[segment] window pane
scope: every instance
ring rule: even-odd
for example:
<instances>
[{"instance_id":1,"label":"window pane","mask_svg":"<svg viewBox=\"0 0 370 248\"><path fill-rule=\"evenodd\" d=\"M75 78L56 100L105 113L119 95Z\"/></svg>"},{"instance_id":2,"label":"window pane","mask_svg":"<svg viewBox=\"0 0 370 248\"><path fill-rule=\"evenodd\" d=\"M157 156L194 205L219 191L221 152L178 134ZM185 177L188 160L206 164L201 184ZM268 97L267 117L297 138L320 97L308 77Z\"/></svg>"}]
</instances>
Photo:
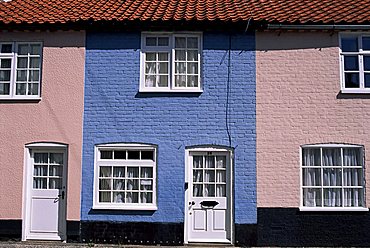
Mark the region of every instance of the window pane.
<instances>
[{"instance_id":1,"label":"window pane","mask_svg":"<svg viewBox=\"0 0 370 248\"><path fill-rule=\"evenodd\" d=\"M321 180L321 169L319 169L303 168L303 181L302 179L303 186L320 186L322 185Z\"/></svg>"},{"instance_id":2,"label":"window pane","mask_svg":"<svg viewBox=\"0 0 370 248\"><path fill-rule=\"evenodd\" d=\"M55 176L62 177L63 167L61 166L50 166L49 169L49 175L51 176Z\"/></svg>"},{"instance_id":3,"label":"window pane","mask_svg":"<svg viewBox=\"0 0 370 248\"><path fill-rule=\"evenodd\" d=\"M364 68L365 71L370 71L370 56L363 56Z\"/></svg>"},{"instance_id":4,"label":"window pane","mask_svg":"<svg viewBox=\"0 0 370 248\"><path fill-rule=\"evenodd\" d=\"M117 179L113 180L113 189L116 190L124 190L125 188L125 180L123 179Z\"/></svg>"},{"instance_id":5,"label":"window pane","mask_svg":"<svg viewBox=\"0 0 370 248\"><path fill-rule=\"evenodd\" d=\"M34 156L34 163L41 164L47 164L48 162L48 153L35 153Z\"/></svg>"},{"instance_id":6,"label":"window pane","mask_svg":"<svg viewBox=\"0 0 370 248\"><path fill-rule=\"evenodd\" d=\"M47 170L48 166L46 165L34 165L34 171L33 175L36 176L47 176Z\"/></svg>"},{"instance_id":7,"label":"window pane","mask_svg":"<svg viewBox=\"0 0 370 248\"><path fill-rule=\"evenodd\" d=\"M358 50L358 41L357 37L346 37L341 39L342 51L345 52L357 52Z\"/></svg>"},{"instance_id":8,"label":"window pane","mask_svg":"<svg viewBox=\"0 0 370 248\"><path fill-rule=\"evenodd\" d=\"M198 38L194 37L190 37L192 38L187 38L187 47L190 48L198 48Z\"/></svg>"},{"instance_id":9,"label":"window pane","mask_svg":"<svg viewBox=\"0 0 370 248\"><path fill-rule=\"evenodd\" d=\"M115 167L117 166L113 167L113 176L117 178L124 177L125 177L125 167Z\"/></svg>"},{"instance_id":10,"label":"window pane","mask_svg":"<svg viewBox=\"0 0 370 248\"><path fill-rule=\"evenodd\" d=\"M151 178L153 177L152 172L153 169L150 167L142 167L141 170L141 178Z\"/></svg>"},{"instance_id":11,"label":"window pane","mask_svg":"<svg viewBox=\"0 0 370 248\"><path fill-rule=\"evenodd\" d=\"M203 157L201 156L193 156L193 168L203 168Z\"/></svg>"},{"instance_id":12,"label":"window pane","mask_svg":"<svg viewBox=\"0 0 370 248\"><path fill-rule=\"evenodd\" d=\"M370 50L370 37L363 37L362 40L362 49L365 50Z\"/></svg>"},{"instance_id":13,"label":"window pane","mask_svg":"<svg viewBox=\"0 0 370 248\"><path fill-rule=\"evenodd\" d=\"M139 168L135 167L128 167L127 170L127 177L132 178L138 178L139 176Z\"/></svg>"},{"instance_id":14,"label":"window pane","mask_svg":"<svg viewBox=\"0 0 370 248\"><path fill-rule=\"evenodd\" d=\"M166 53L158 53L158 61L168 61L168 55L170 54Z\"/></svg>"},{"instance_id":15,"label":"window pane","mask_svg":"<svg viewBox=\"0 0 370 248\"><path fill-rule=\"evenodd\" d=\"M344 169L343 174L343 182L344 186L363 186L363 170L361 169Z\"/></svg>"},{"instance_id":16,"label":"window pane","mask_svg":"<svg viewBox=\"0 0 370 248\"><path fill-rule=\"evenodd\" d=\"M8 83L0 83L0 95L9 95L10 93L10 84Z\"/></svg>"},{"instance_id":17,"label":"window pane","mask_svg":"<svg viewBox=\"0 0 370 248\"><path fill-rule=\"evenodd\" d=\"M323 185L326 186L342 186L342 169L334 169L330 168L332 169L323 169Z\"/></svg>"},{"instance_id":18,"label":"window pane","mask_svg":"<svg viewBox=\"0 0 370 248\"><path fill-rule=\"evenodd\" d=\"M49 181L49 189L61 189L62 187L62 179L60 178L50 178Z\"/></svg>"},{"instance_id":19,"label":"window pane","mask_svg":"<svg viewBox=\"0 0 370 248\"><path fill-rule=\"evenodd\" d=\"M215 156L208 156L204 157L206 158L205 163L206 161L205 168L215 168Z\"/></svg>"},{"instance_id":20,"label":"window pane","mask_svg":"<svg viewBox=\"0 0 370 248\"><path fill-rule=\"evenodd\" d=\"M155 74L156 72L156 62L148 62L146 63L145 64L145 73L150 74Z\"/></svg>"},{"instance_id":21,"label":"window pane","mask_svg":"<svg viewBox=\"0 0 370 248\"><path fill-rule=\"evenodd\" d=\"M215 195L215 185L213 184L207 184L205 185L205 189L204 196L207 197L214 197Z\"/></svg>"},{"instance_id":22,"label":"window pane","mask_svg":"<svg viewBox=\"0 0 370 248\"><path fill-rule=\"evenodd\" d=\"M100 168L100 172L99 176L102 177L111 177L112 173L111 172L111 167L101 166Z\"/></svg>"},{"instance_id":23,"label":"window pane","mask_svg":"<svg viewBox=\"0 0 370 248\"><path fill-rule=\"evenodd\" d=\"M321 156L320 149L318 148L303 148L303 161L302 165L305 166L321 166Z\"/></svg>"},{"instance_id":24,"label":"window pane","mask_svg":"<svg viewBox=\"0 0 370 248\"><path fill-rule=\"evenodd\" d=\"M28 95L38 95L38 83L30 83L32 84L28 84Z\"/></svg>"},{"instance_id":25,"label":"window pane","mask_svg":"<svg viewBox=\"0 0 370 248\"><path fill-rule=\"evenodd\" d=\"M41 45L39 44L31 44L30 47L30 54L33 55L40 55L41 53Z\"/></svg>"},{"instance_id":26,"label":"window pane","mask_svg":"<svg viewBox=\"0 0 370 248\"><path fill-rule=\"evenodd\" d=\"M158 37L158 46L168 46L169 44L169 38L167 37Z\"/></svg>"},{"instance_id":27,"label":"window pane","mask_svg":"<svg viewBox=\"0 0 370 248\"><path fill-rule=\"evenodd\" d=\"M28 44L21 44L19 45L18 46L18 55L28 55L28 48L29 48Z\"/></svg>"},{"instance_id":28,"label":"window pane","mask_svg":"<svg viewBox=\"0 0 370 248\"><path fill-rule=\"evenodd\" d=\"M128 159L140 159L140 151L128 151ZM136 169L138 169L137 167Z\"/></svg>"},{"instance_id":29,"label":"window pane","mask_svg":"<svg viewBox=\"0 0 370 248\"><path fill-rule=\"evenodd\" d=\"M154 160L154 152L152 151L141 151L141 159L148 160Z\"/></svg>"},{"instance_id":30,"label":"window pane","mask_svg":"<svg viewBox=\"0 0 370 248\"><path fill-rule=\"evenodd\" d=\"M180 61L186 61L186 51L184 50L176 50L175 53L175 60Z\"/></svg>"},{"instance_id":31,"label":"window pane","mask_svg":"<svg viewBox=\"0 0 370 248\"><path fill-rule=\"evenodd\" d=\"M186 38L184 37L176 37L175 40L175 48L186 48Z\"/></svg>"},{"instance_id":32,"label":"window pane","mask_svg":"<svg viewBox=\"0 0 370 248\"><path fill-rule=\"evenodd\" d=\"M364 75L365 87L368 88L370 87L370 73L365 73Z\"/></svg>"},{"instance_id":33,"label":"window pane","mask_svg":"<svg viewBox=\"0 0 370 248\"><path fill-rule=\"evenodd\" d=\"M11 59L0 59L0 68L11 68Z\"/></svg>"},{"instance_id":34,"label":"window pane","mask_svg":"<svg viewBox=\"0 0 370 248\"><path fill-rule=\"evenodd\" d=\"M187 87L198 87L198 76L188 76L187 79L188 77L187 83Z\"/></svg>"},{"instance_id":35,"label":"window pane","mask_svg":"<svg viewBox=\"0 0 370 248\"><path fill-rule=\"evenodd\" d=\"M168 72L168 63L166 62L164 63L159 63L159 73L162 74L167 74Z\"/></svg>"},{"instance_id":36,"label":"window pane","mask_svg":"<svg viewBox=\"0 0 370 248\"><path fill-rule=\"evenodd\" d=\"M47 179L45 178L36 178L35 176L33 183L33 188L36 189L46 189L47 187Z\"/></svg>"},{"instance_id":37,"label":"window pane","mask_svg":"<svg viewBox=\"0 0 370 248\"><path fill-rule=\"evenodd\" d=\"M175 86L178 87L185 87L186 85L186 76L175 76Z\"/></svg>"},{"instance_id":38,"label":"window pane","mask_svg":"<svg viewBox=\"0 0 370 248\"><path fill-rule=\"evenodd\" d=\"M203 182L203 170L193 170L193 182Z\"/></svg>"},{"instance_id":39,"label":"window pane","mask_svg":"<svg viewBox=\"0 0 370 248\"><path fill-rule=\"evenodd\" d=\"M126 159L126 151L124 150L115 150L114 153L114 159Z\"/></svg>"},{"instance_id":40,"label":"window pane","mask_svg":"<svg viewBox=\"0 0 370 248\"><path fill-rule=\"evenodd\" d=\"M204 177L204 182L215 182L215 171L213 170L205 170Z\"/></svg>"},{"instance_id":41,"label":"window pane","mask_svg":"<svg viewBox=\"0 0 370 248\"><path fill-rule=\"evenodd\" d=\"M118 203L124 203L125 201L124 192L114 192L113 195L113 202Z\"/></svg>"},{"instance_id":42,"label":"window pane","mask_svg":"<svg viewBox=\"0 0 370 248\"><path fill-rule=\"evenodd\" d=\"M348 88L359 88L359 73L345 73L345 87Z\"/></svg>"},{"instance_id":43,"label":"window pane","mask_svg":"<svg viewBox=\"0 0 370 248\"><path fill-rule=\"evenodd\" d=\"M342 205L342 189L324 189L324 206L327 207L341 207Z\"/></svg>"},{"instance_id":44,"label":"window pane","mask_svg":"<svg viewBox=\"0 0 370 248\"><path fill-rule=\"evenodd\" d=\"M27 85L26 83L17 83L16 86L16 95L26 95L26 91Z\"/></svg>"},{"instance_id":45,"label":"window pane","mask_svg":"<svg viewBox=\"0 0 370 248\"><path fill-rule=\"evenodd\" d=\"M99 192L99 202L111 202L111 192Z\"/></svg>"},{"instance_id":46,"label":"window pane","mask_svg":"<svg viewBox=\"0 0 370 248\"><path fill-rule=\"evenodd\" d=\"M29 72L29 76L28 81L31 82L38 82L39 80L39 71L37 70L30 70Z\"/></svg>"},{"instance_id":47,"label":"window pane","mask_svg":"<svg viewBox=\"0 0 370 248\"><path fill-rule=\"evenodd\" d=\"M107 151L101 150L100 153L100 158L103 159L112 159L113 157L113 151Z\"/></svg>"},{"instance_id":48,"label":"window pane","mask_svg":"<svg viewBox=\"0 0 370 248\"><path fill-rule=\"evenodd\" d=\"M143 192L141 193L141 197L140 199L141 203L152 203L152 193L150 192Z\"/></svg>"},{"instance_id":49,"label":"window pane","mask_svg":"<svg viewBox=\"0 0 370 248\"><path fill-rule=\"evenodd\" d=\"M363 189L344 189L344 206L347 207L364 207L364 197Z\"/></svg>"},{"instance_id":50,"label":"window pane","mask_svg":"<svg viewBox=\"0 0 370 248\"><path fill-rule=\"evenodd\" d=\"M50 153L50 163L53 164L59 164L59 165L63 164L63 153Z\"/></svg>"},{"instance_id":51,"label":"window pane","mask_svg":"<svg viewBox=\"0 0 370 248\"><path fill-rule=\"evenodd\" d=\"M187 73L190 74L198 74L198 63L188 63L187 66Z\"/></svg>"},{"instance_id":52,"label":"window pane","mask_svg":"<svg viewBox=\"0 0 370 248\"><path fill-rule=\"evenodd\" d=\"M99 182L99 189L102 190L110 190L111 188L111 179L100 179Z\"/></svg>"},{"instance_id":53,"label":"window pane","mask_svg":"<svg viewBox=\"0 0 370 248\"><path fill-rule=\"evenodd\" d=\"M341 149L339 148L323 148L322 151L322 155L323 159L322 164L323 162L323 166L340 166L342 165L341 158Z\"/></svg>"},{"instance_id":54,"label":"window pane","mask_svg":"<svg viewBox=\"0 0 370 248\"><path fill-rule=\"evenodd\" d=\"M175 65L175 73L181 74L185 74L186 72L186 63L184 62L176 62Z\"/></svg>"},{"instance_id":55,"label":"window pane","mask_svg":"<svg viewBox=\"0 0 370 248\"><path fill-rule=\"evenodd\" d=\"M216 167L219 168L226 168L226 156L216 156Z\"/></svg>"},{"instance_id":56,"label":"window pane","mask_svg":"<svg viewBox=\"0 0 370 248\"><path fill-rule=\"evenodd\" d=\"M157 38L155 37L146 37L146 46L156 46L157 44Z\"/></svg>"},{"instance_id":57,"label":"window pane","mask_svg":"<svg viewBox=\"0 0 370 248\"><path fill-rule=\"evenodd\" d=\"M156 76L145 76L145 86L148 87L155 87L156 85Z\"/></svg>"},{"instance_id":58,"label":"window pane","mask_svg":"<svg viewBox=\"0 0 370 248\"><path fill-rule=\"evenodd\" d=\"M40 58L37 57L33 58L31 56L30 61L30 68L40 68Z\"/></svg>"},{"instance_id":59,"label":"window pane","mask_svg":"<svg viewBox=\"0 0 370 248\"><path fill-rule=\"evenodd\" d=\"M216 197L226 197L226 185L216 185Z\"/></svg>"},{"instance_id":60,"label":"window pane","mask_svg":"<svg viewBox=\"0 0 370 248\"><path fill-rule=\"evenodd\" d=\"M18 57L17 60L17 68L27 68L28 66L28 59L27 57L23 58L25 57Z\"/></svg>"},{"instance_id":61,"label":"window pane","mask_svg":"<svg viewBox=\"0 0 370 248\"><path fill-rule=\"evenodd\" d=\"M195 197L199 197L203 196L203 185L199 184L194 184L193 189L193 196Z\"/></svg>"},{"instance_id":62,"label":"window pane","mask_svg":"<svg viewBox=\"0 0 370 248\"><path fill-rule=\"evenodd\" d=\"M194 50L189 50L187 53L187 61L198 61L198 51Z\"/></svg>"},{"instance_id":63,"label":"window pane","mask_svg":"<svg viewBox=\"0 0 370 248\"><path fill-rule=\"evenodd\" d=\"M27 81L27 70L17 70L17 81L23 81L23 82Z\"/></svg>"},{"instance_id":64,"label":"window pane","mask_svg":"<svg viewBox=\"0 0 370 248\"><path fill-rule=\"evenodd\" d=\"M358 57L359 56L344 56L344 70L349 71L347 70L351 70L358 71L359 70Z\"/></svg>"},{"instance_id":65,"label":"window pane","mask_svg":"<svg viewBox=\"0 0 370 248\"><path fill-rule=\"evenodd\" d=\"M11 70L10 72L10 70L0 70L0 81L10 81Z\"/></svg>"},{"instance_id":66,"label":"window pane","mask_svg":"<svg viewBox=\"0 0 370 248\"><path fill-rule=\"evenodd\" d=\"M138 193L134 192L127 192L126 195L126 202L129 203L136 203L140 202L138 200Z\"/></svg>"},{"instance_id":67,"label":"window pane","mask_svg":"<svg viewBox=\"0 0 370 248\"><path fill-rule=\"evenodd\" d=\"M216 182L219 182L226 183L226 171L217 171L216 178Z\"/></svg>"},{"instance_id":68,"label":"window pane","mask_svg":"<svg viewBox=\"0 0 370 248\"><path fill-rule=\"evenodd\" d=\"M167 75L165 76L159 76L159 80L158 87L168 87L168 77Z\"/></svg>"},{"instance_id":69,"label":"window pane","mask_svg":"<svg viewBox=\"0 0 370 248\"><path fill-rule=\"evenodd\" d=\"M140 186L141 190L153 190L153 187L152 180L142 179L140 182L141 188Z\"/></svg>"},{"instance_id":70,"label":"window pane","mask_svg":"<svg viewBox=\"0 0 370 248\"><path fill-rule=\"evenodd\" d=\"M146 55L146 61L156 61L156 53L146 53L145 57Z\"/></svg>"},{"instance_id":71,"label":"window pane","mask_svg":"<svg viewBox=\"0 0 370 248\"><path fill-rule=\"evenodd\" d=\"M343 148L343 165L346 166L362 166L363 162L363 161L361 157L361 149L357 148Z\"/></svg>"},{"instance_id":72,"label":"window pane","mask_svg":"<svg viewBox=\"0 0 370 248\"><path fill-rule=\"evenodd\" d=\"M12 44L2 44L1 47L1 53L12 53Z\"/></svg>"}]
</instances>

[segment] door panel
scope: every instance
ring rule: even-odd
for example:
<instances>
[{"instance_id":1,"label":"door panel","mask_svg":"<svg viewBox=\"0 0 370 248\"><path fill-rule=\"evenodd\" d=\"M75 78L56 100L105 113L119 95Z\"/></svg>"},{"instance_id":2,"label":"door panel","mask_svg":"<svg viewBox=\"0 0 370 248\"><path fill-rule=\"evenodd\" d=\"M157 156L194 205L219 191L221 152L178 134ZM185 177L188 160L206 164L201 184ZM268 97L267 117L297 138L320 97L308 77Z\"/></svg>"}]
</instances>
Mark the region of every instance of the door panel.
<instances>
[{"instance_id":1,"label":"door panel","mask_svg":"<svg viewBox=\"0 0 370 248\"><path fill-rule=\"evenodd\" d=\"M190 152L188 160L188 178L189 188L187 191L187 198L188 200L186 209L187 221L187 225L185 228L187 232L187 238L189 242L220 242L231 243L231 209L230 160L228 152Z\"/></svg>"},{"instance_id":2,"label":"door panel","mask_svg":"<svg viewBox=\"0 0 370 248\"><path fill-rule=\"evenodd\" d=\"M62 150L51 150L47 149L39 150L35 149L29 152L31 153L29 166L28 164L30 180L28 193L29 205L26 215L26 223L27 223L25 239L56 240L64 240L66 237L66 220L65 216L66 190L66 182L65 178L66 172L66 153Z\"/></svg>"}]
</instances>

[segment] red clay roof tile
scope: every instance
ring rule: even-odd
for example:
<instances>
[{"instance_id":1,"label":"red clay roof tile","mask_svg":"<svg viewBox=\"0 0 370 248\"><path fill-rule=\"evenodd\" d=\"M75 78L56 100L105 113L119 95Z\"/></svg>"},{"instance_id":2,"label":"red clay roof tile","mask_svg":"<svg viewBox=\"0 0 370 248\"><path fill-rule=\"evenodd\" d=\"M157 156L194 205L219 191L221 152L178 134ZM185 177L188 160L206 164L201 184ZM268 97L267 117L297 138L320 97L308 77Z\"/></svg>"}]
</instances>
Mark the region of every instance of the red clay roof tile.
<instances>
[{"instance_id":1,"label":"red clay roof tile","mask_svg":"<svg viewBox=\"0 0 370 248\"><path fill-rule=\"evenodd\" d=\"M169 21L193 20L198 21L206 20L211 21L215 20L233 22L250 20L268 22L291 23L354 23L358 24L365 23L370 23L370 0L254 0L14 0L6 2L0 0L0 22L5 23L64 23L85 20L97 21L106 20L129 21L133 20L150 21L162 20Z\"/></svg>"}]
</instances>

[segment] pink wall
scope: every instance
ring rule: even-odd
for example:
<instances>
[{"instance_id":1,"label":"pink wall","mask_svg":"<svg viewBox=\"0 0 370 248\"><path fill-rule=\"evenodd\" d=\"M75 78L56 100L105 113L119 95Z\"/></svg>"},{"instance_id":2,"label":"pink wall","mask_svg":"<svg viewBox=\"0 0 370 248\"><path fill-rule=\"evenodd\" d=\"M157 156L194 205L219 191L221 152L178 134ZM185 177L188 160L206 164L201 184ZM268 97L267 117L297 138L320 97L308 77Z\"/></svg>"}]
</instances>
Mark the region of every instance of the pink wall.
<instances>
[{"instance_id":1,"label":"pink wall","mask_svg":"<svg viewBox=\"0 0 370 248\"><path fill-rule=\"evenodd\" d=\"M361 144L365 146L366 157L365 166L370 164L370 95L346 95L340 94L340 83L338 35L330 32L275 32L259 32L256 39L257 51L257 177L258 207L299 207L300 201L300 145L314 143L324 143L331 142ZM367 173L367 181L369 182L369 173ZM370 199L368 193L367 203Z\"/></svg>"},{"instance_id":2,"label":"pink wall","mask_svg":"<svg viewBox=\"0 0 370 248\"><path fill-rule=\"evenodd\" d=\"M42 98L39 102L19 101L15 102L9 101L0 101L0 173L1 177L0 184L0 219L22 219L22 195L24 164L24 154L25 144L35 142L61 142L69 145L68 160L68 183L67 220L80 220L80 189L81 167L82 125L83 101L84 68L85 50L85 32L74 32L1 32L0 41L43 41L43 55L41 92Z\"/></svg>"}]
</instances>

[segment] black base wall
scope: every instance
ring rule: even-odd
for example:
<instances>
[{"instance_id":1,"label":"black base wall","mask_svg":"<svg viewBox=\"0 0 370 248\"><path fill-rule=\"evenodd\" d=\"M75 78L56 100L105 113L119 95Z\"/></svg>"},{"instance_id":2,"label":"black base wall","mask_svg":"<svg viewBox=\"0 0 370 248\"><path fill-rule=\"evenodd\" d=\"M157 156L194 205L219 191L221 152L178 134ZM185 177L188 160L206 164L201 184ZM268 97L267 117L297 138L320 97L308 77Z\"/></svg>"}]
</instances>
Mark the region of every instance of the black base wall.
<instances>
[{"instance_id":1,"label":"black base wall","mask_svg":"<svg viewBox=\"0 0 370 248\"><path fill-rule=\"evenodd\" d=\"M258 208L258 230L257 228L258 237L257 246L363 246L370 247L370 212L302 212L295 208Z\"/></svg>"},{"instance_id":2,"label":"black base wall","mask_svg":"<svg viewBox=\"0 0 370 248\"><path fill-rule=\"evenodd\" d=\"M0 240L4 241L5 240L21 240L22 230L22 220L0 220Z\"/></svg>"},{"instance_id":3,"label":"black base wall","mask_svg":"<svg viewBox=\"0 0 370 248\"><path fill-rule=\"evenodd\" d=\"M179 245L183 244L184 238L184 223L159 223L137 222L113 222L81 221L81 241L88 243L107 243L130 244L138 244L151 245L155 244L168 245Z\"/></svg>"}]
</instances>

